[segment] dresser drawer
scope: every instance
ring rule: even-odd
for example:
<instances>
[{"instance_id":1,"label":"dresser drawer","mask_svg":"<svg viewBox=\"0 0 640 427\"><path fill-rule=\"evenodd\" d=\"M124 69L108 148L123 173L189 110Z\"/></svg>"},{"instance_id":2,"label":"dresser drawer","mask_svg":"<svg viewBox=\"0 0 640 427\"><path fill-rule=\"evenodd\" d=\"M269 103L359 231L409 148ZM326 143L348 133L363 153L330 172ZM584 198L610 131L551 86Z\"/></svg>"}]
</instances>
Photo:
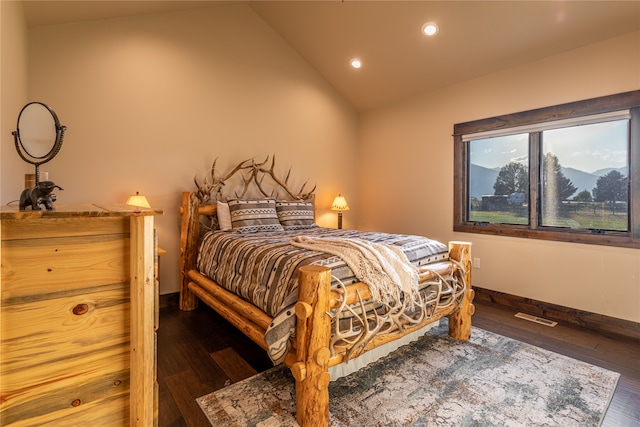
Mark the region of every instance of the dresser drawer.
<instances>
[{"instance_id":1,"label":"dresser drawer","mask_svg":"<svg viewBox=\"0 0 640 427\"><path fill-rule=\"evenodd\" d=\"M3 300L1 316L2 357L0 393L2 397L2 409L0 416L4 423L11 419L23 419L28 413L31 418L42 410L44 414L58 411L77 413L79 406L101 401L117 412L120 405L108 403L122 395L128 403L130 354L129 337L129 283L101 286L94 292L69 295L68 291L48 294L50 298L10 304Z\"/></svg>"},{"instance_id":2,"label":"dresser drawer","mask_svg":"<svg viewBox=\"0 0 640 427\"><path fill-rule=\"evenodd\" d=\"M100 291L83 294L58 296L54 293L52 298L17 304L8 304L3 300L1 315L2 359L1 371L3 380L1 385L3 392L8 388L16 389L33 386L40 383L47 383L74 373L78 369L95 371L97 360L129 352L129 290L126 284L104 286ZM113 370L122 370L125 366L117 367L113 366Z\"/></svg>"},{"instance_id":3,"label":"dresser drawer","mask_svg":"<svg viewBox=\"0 0 640 427\"><path fill-rule=\"evenodd\" d=\"M82 236L115 234L129 234L129 222L127 218L98 217L66 217L62 218L50 217L48 218L38 218L2 219L2 240L14 240L37 239L66 236Z\"/></svg>"},{"instance_id":4,"label":"dresser drawer","mask_svg":"<svg viewBox=\"0 0 640 427\"><path fill-rule=\"evenodd\" d=\"M0 415L3 427L41 426L88 427L122 427L129 426L130 372L127 370L101 376L82 376L65 379L45 387L38 388L28 395L18 397L5 405Z\"/></svg>"},{"instance_id":5,"label":"dresser drawer","mask_svg":"<svg viewBox=\"0 0 640 427\"><path fill-rule=\"evenodd\" d=\"M110 235L87 236L21 240L2 240L2 269L1 276L3 301L20 299L27 301L33 297L42 297L53 292L75 291L94 286L125 282L129 283L129 236L120 234Z\"/></svg>"}]
</instances>

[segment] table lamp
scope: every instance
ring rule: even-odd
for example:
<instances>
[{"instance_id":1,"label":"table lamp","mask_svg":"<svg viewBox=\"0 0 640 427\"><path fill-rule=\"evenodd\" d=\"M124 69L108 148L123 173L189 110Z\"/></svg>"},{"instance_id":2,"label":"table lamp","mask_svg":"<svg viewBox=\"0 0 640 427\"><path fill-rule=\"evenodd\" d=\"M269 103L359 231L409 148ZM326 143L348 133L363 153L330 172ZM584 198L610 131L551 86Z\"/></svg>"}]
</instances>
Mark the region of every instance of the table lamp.
<instances>
[{"instance_id":1,"label":"table lamp","mask_svg":"<svg viewBox=\"0 0 640 427\"><path fill-rule=\"evenodd\" d=\"M150 205L147 200L145 196L139 194L137 191L135 195L130 195L126 201L126 205L128 205L132 206L136 208L135 212L140 212L140 208L150 208Z\"/></svg>"},{"instance_id":2,"label":"table lamp","mask_svg":"<svg viewBox=\"0 0 640 427\"><path fill-rule=\"evenodd\" d=\"M336 196L332 204L331 209L332 210L338 211L338 229L342 229L342 212L350 209L345 198L340 194Z\"/></svg>"}]
</instances>

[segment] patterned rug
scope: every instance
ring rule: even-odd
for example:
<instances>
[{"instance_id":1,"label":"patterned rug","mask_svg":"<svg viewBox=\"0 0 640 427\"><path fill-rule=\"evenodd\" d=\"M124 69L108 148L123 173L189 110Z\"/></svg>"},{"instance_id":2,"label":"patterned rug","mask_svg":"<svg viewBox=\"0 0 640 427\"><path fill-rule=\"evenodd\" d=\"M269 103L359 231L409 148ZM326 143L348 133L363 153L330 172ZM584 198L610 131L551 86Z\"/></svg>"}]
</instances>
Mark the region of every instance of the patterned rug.
<instances>
[{"instance_id":1,"label":"patterned rug","mask_svg":"<svg viewBox=\"0 0 640 427\"><path fill-rule=\"evenodd\" d=\"M602 422L620 374L476 328L473 329L471 342L462 342L451 339L447 334L446 319L414 343L402 347L393 353L353 374L332 382L330 386L330 426L598 426ZM213 426L254 427L296 426L294 381L287 368L280 366L196 399Z\"/></svg>"}]
</instances>

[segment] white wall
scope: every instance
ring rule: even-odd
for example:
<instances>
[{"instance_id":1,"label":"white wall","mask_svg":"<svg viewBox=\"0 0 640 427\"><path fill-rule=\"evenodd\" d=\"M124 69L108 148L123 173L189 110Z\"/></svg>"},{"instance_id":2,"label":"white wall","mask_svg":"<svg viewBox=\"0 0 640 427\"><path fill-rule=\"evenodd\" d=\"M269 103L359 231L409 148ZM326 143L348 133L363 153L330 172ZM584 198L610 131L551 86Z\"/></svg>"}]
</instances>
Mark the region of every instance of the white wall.
<instances>
[{"instance_id":1,"label":"white wall","mask_svg":"<svg viewBox=\"0 0 640 427\"><path fill-rule=\"evenodd\" d=\"M360 228L423 234L442 240L468 240L473 242L473 256L481 258L481 269L473 269L473 280L476 286L628 320L640 322L640 250L453 232L453 124L611 94L640 89L640 33L636 32L446 88L385 108L363 114L361 122L359 192L360 211L365 213L359 219Z\"/></svg>"},{"instance_id":2,"label":"white wall","mask_svg":"<svg viewBox=\"0 0 640 427\"><path fill-rule=\"evenodd\" d=\"M16 193L13 189L15 181L7 177L21 177L21 184L24 185L24 173L34 173L33 166L21 160L15 148L12 132L16 130L18 113L28 100L28 51L27 46L28 34L22 4L18 2L0 1L0 8L0 118L0 162L1 166L0 183L0 201L4 204L11 200L19 198L20 192Z\"/></svg>"},{"instance_id":3,"label":"white wall","mask_svg":"<svg viewBox=\"0 0 640 427\"><path fill-rule=\"evenodd\" d=\"M219 168L229 169L242 160L253 157L260 160L271 154L277 155L276 170L283 174L292 166L292 184L300 184L308 178L311 185L317 183L318 223L332 227L336 220L329 207L337 192L356 194L358 115L323 79L247 6L230 4L211 8L99 21L37 27L29 30L29 98L47 103L68 128L61 151L55 159L40 168L65 190L58 193L57 204L94 202L122 204L130 193L137 191L146 195L152 207L164 210L164 215L156 218L160 245L169 252L161 260L161 293L178 291L179 200L181 192L195 189L193 175L204 175L217 156ZM16 157L2 160L3 203L18 197L25 177L4 167L22 161Z\"/></svg>"}]
</instances>

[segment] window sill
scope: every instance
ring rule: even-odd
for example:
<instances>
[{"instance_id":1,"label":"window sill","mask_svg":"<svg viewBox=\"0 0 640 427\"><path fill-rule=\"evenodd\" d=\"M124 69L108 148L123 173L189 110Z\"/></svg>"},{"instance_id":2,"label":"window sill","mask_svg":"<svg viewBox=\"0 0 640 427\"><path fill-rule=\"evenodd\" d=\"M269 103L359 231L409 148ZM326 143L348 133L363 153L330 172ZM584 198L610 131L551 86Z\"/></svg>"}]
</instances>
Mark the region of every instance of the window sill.
<instances>
[{"instance_id":1,"label":"window sill","mask_svg":"<svg viewBox=\"0 0 640 427\"><path fill-rule=\"evenodd\" d=\"M588 244L606 246L633 248L640 248L640 239L630 237L621 233L611 232L606 232L603 234L595 234L582 230L555 231L530 229L525 226L516 226L502 225L498 226L490 224L477 225L471 224L458 224L454 225L454 232L460 232L493 235L508 237L526 238L542 240Z\"/></svg>"}]
</instances>

